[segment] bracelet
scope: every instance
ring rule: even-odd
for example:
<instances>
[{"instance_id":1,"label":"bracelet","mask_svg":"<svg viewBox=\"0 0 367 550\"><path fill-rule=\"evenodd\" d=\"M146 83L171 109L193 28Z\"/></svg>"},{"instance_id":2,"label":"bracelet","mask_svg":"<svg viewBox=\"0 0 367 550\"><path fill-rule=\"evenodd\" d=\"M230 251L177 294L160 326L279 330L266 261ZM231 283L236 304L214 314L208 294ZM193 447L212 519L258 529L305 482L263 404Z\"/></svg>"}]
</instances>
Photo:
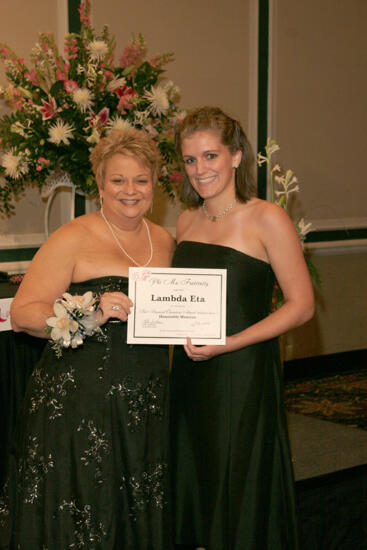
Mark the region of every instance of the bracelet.
<instances>
[{"instance_id":1,"label":"bracelet","mask_svg":"<svg viewBox=\"0 0 367 550\"><path fill-rule=\"evenodd\" d=\"M86 336L91 336L97 333L103 333L97 321L98 300L90 290L81 296L77 295L73 296L69 293L65 293L55 301L53 308L55 315L50 317L46 320L46 329L50 334L50 339L53 343L53 347L58 357L62 357L62 349L70 347L74 349L82 345Z\"/></svg>"}]
</instances>

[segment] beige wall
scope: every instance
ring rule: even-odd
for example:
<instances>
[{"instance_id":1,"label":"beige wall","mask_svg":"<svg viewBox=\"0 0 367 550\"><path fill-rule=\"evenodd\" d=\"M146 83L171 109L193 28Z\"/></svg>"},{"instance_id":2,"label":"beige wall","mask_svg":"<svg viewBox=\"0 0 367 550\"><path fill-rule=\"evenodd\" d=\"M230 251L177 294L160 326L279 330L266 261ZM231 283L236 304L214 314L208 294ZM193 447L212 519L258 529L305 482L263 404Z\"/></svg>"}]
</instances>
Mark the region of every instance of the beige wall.
<instances>
[{"instance_id":1,"label":"beige wall","mask_svg":"<svg viewBox=\"0 0 367 550\"><path fill-rule=\"evenodd\" d=\"M63 21L60 21L60 15L59 0L22 0L18 2L12 2L3 0L0 4L0 41L8 44L19 57L23 57L28 65L30 59L29 55L38 38L38 32L53 32L58 41ZM8 218L4 216L0 218L0 242L5 242L8 235L13 234L17 235L25 233L39 234L44 232L44 224L43 217L45 206L36 189L28 189L24 198L20 198L16 203L16 214ZM60 221L60 213L59 199L57 197L51 220L53 227ZM6 81L3 63L0 63L0 84L5 85ZM3 102L0 102L0 117L7 111Z\"/></svg>"},{"instance_id":2,"label":"beige wall","mask_svg":"<svg viewBox=\"0 0 367 550\"><path fill-rule=\"evenodd\" d=\"M285 168L291 167L298 177L302 191L292 208L295 218L303 215L318 228L340 229L361 226L367 227L367 189L364 165L367 151L367 111L365 104L367 93L367 3L363 0L301 0L274 0L271 4L270 94L269 107L270 133L282 148L278 158ZM365 348L367 344L366 318L367 294L365 281L367 272L367 240L354 242L330 243L318 248L313 260L322 278L322 295L318 297L315 318L305 326L291 332L286 338L288 359L326 354Z\"/></svg>"},{"instance_id":3,"label":"beige wall","mask_svg":"<svg viewBox=\"0 0 367 550\"><path fill-rule=\"evenodd\" d=\"M367 271L367 252L359 252L357 248L351 251L351 247L346 247L341 252L329 250L327 254L313 253L312 259L320 274L322 281L322 291L317 296L315 317L305 325L289 333L285 338L286 348L286 358L291 359L316 356L366 348L367 340L367 287L365 283Z\"/></svg>"},{"instance_id":4,"label":"beige wall","mask_svg":"<svg viewBox=\"0 0 367 550\"><path fill-rule=\"evenodd\" d=\"M108 23L117 40L116 57L120 56L132 33L144 35L148 48L148 58L156 53L175 52L175 61L167 66L166 78L173 80L181 89L181 106L186 109L205 104L219 105L241 121L246 129L250 122L250 102L256 93L256 82L250 81L251 63L254 58L253 34L254 30L251 26L253 0L198 0L135 0L131 5L131 9L126 9L126 3L119 0L104 0L93 2L93 25L100 30L104 23ZM171 228L175 226L180 207L164 200L161 194L156 193L153 219ZM256 103L252 108L256 110Z\"/></svg>"},{"instance_id":5,"label":"beige wall","mask_svg":"<svg viewBox=\"0 0 367 550\"><path fill-rule=\"evenodd\" d=\"M362 219L367 220L367 196L366 173L363 166L367 151L367 111L365 104L367 93L366 69L367 65L367 2L363 0L301 0L275 0L272 4L273 8L272 27L272 67L270 120L272 134L281 146L281 159L284 164L293 168L302 184L302 209L310 220L319 220L328 225L341 227L350 225L351 220Z\"/></svg>"}]
</instances>

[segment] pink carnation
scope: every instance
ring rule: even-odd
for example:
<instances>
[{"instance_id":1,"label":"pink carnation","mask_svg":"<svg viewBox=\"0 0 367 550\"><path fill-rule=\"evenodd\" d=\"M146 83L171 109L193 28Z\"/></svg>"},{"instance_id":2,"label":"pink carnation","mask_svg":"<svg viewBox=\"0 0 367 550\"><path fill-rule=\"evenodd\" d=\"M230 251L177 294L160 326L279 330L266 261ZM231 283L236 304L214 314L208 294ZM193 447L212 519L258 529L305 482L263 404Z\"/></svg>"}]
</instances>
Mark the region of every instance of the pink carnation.
<instances>
[{"instance_id":1,"label":"pink carnation","mask_svg":"<svg viewBox=\"0 0 367 550\"><path fill-rule=\"evenodd\" d=\"M8 58L10 56L10 52L8 48L6 46L2 45L0 49L1 52L4 57Z\"/></svg>"},{"instance_id":2,"label":"pink carnation","mask_svg":"<svg viewBox=\"0 0 367 550\"><path fill-rule=\"evenodd\" d=\"M25 74L25 78L31 82L34 86L38 86L39 85L38 81L38 77L36 71L33 69L31 69L30 72L29 72Z\"/></svg>"},{"instance_id":3,"label":"pink carnation","mask_svg":"<svg viewBox=\"0 0 367 550\"><path fill-rule=\"evenodd\" d=\"M66 92L69 93L73 92L74 90L78 89L79 86L78 85L75 81L71 80L65 80L64 83L64 87Z\"/></svg>"},{"instance_id":4,"label":"pink carnation","mask_svg":"<svg viewBox=\"0 0 367 550\"><path fill-rule=\"evenodd\" d=\"M78 10L80 15L80 20L82 24L84 24L85 27L90 27L90 23L89 12L87 4L87 2L83 1L82 1Z\"/></svg>"},{"instance_id":5,"label":"pink carnation","mask_svg":"<svg viewBox=\"0 0 367 550\"><path fill-rule=\"evenodd\" d=\"M57 79L61 81L65 81L67 78L67 74L65 72L59 71L61 72L57 72L56 75Z\"/></svg>"},{"instance_id":6,"label":"pink carnation","mask_svg":"<svg viewBox=\"0 0 367 550\"><path fill-rule=\"evenodd\" d=\"M50 162L49 160L44 158L45 157L39 157L37 161L36 171L40 172L41 171L42 171L44 167L50 164Z\"/></svg>"},{"instance_id":7,"label":"pink carnation","mask_svg":"<svg viewBox=\"0 0 367 550\"><path fill-rule=\"evenodd\" d=\"M183 176L181 172L176 170L172 170L169 176L169 180L172 182L182 182L183 178Z\"/></svg>"},{"instance_id":8,"label":"pink carnation","mask_svg":"<svg viewBox=\"0 0 367 550\"><path fill-rule=\"evenodd\" d=\"M124 68L128 67L133 64L137 64L137 62L145 55L145 50L144 46L140 46L136 44L130 44L125 47L122 57L120 59L120 67Z\"/></svg>"},{"instance_id":9,"label":"pink carnation","mask_svg":"<svg viewBox=\"0 0 367 550\"><path fill-rule=\"evenodd\" d=\"M157 67L161 64L160 61L160 56L157 54L156 54L149 60L149 64L153 67Z\"/></svg>"}]
</instances>

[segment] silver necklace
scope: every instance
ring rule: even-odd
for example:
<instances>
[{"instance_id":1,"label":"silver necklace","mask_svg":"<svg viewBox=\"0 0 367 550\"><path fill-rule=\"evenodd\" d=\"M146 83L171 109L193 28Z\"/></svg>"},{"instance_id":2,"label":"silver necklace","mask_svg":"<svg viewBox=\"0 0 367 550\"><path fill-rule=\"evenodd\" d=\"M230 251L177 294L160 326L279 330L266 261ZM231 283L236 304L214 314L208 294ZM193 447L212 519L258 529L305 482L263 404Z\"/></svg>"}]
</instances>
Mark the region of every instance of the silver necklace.
<instances>
[{"instance_id":1,"label":"silver necklace","mask_svg":"<svg viewBox=\"0 0 367 550\"><path fill-rule=\"evenodd\" d=\"M230 212L237 202L237 201L236 197L233 202L229 205L227 206L225 210L216 215L210 215L207 210L206 208L206 204L205 199L202 205L202 209L205 215L210 221L215 222L221 218L225 216Z\"/></svg>"},{"instance_id":2,"label":"silver necklace","mask_svg":"<svg viewBox=\"0 0 367 550\"><path fill-rule=\"evenodd\" d=\"M111 225L106 218L104 214L102 206L100 210L102 217L109 229L117 245L124 254L132 263L138 267L144 267L148 266L152 259L153 253L153 247L149 227L147 223L144 218L142 220L146 228L147 232L150 249L150 255L148 261L144 264L140 264L129 255L126 251L121 244L114 231Z\"/></svg>"}]
</instances>

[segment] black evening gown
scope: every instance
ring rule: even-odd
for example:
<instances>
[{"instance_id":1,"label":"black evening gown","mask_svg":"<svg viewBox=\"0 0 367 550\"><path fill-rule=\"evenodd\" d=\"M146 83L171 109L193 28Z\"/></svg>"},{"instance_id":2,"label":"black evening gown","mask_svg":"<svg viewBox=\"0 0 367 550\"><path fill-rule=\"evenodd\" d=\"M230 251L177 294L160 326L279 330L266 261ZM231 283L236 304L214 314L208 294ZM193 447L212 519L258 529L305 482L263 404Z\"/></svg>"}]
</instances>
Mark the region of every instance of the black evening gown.
<instances>
[{"instance_id":1,"label":"black evening gown","mask_svg":"<svg viewBox=\"0 0 367 550\"><path fill-rule=\"evenodd\" d=\"M298 549L296 528L294 482L283 402L280 361L277 340L273 339L201 362L193 362L187 358L182 346L175 348L172 373L171 429L175 522L175 540L176 544L202 546L209 550L294 550ZM226 246L187 241L178 244L173 262L174 267L227 268L227 335L234 334L266 317L270 311L274 277L270 264Z\"/></svg>"},{"instance_id":2,"label":"black evening gown","mask_svg":"<svg viewBox=\"0 0 367 550\"><path fill-rule=\"evenodd\" d=\"M0 504L1 547L22 550L161 550L171 548L171 518L169 514L169 476L167 460L168 438L168 348L164 346L126 345L126 323L111 319L103 328L104 335L88 336L80 348L64 350L62 358L58 359L49 343L31 378L16 435L5 496ZM90 290L98 295L108 291L127 291L128 280L124 277L102 277L71 285L69 292L78 295Z\"/></svg>"}]
</instances>

